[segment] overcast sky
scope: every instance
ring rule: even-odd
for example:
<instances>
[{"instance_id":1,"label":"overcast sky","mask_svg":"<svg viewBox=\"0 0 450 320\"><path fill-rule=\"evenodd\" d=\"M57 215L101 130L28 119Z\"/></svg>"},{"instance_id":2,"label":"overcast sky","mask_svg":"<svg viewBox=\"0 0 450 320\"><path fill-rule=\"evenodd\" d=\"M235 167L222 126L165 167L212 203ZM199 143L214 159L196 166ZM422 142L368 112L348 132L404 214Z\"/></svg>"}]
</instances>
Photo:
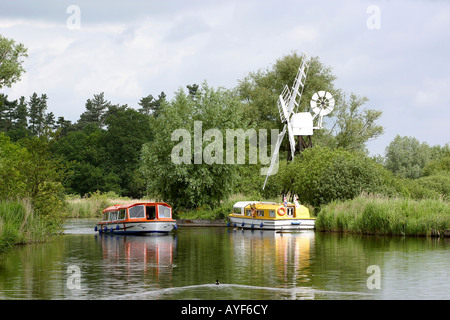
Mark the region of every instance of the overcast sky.
<instances>
[{"instance_id":1,"label":"overcast sky","mask_svg":"<svg viewBox=\"0 0 450 320\"><path fill-rule=\"evenodd\" d=\"M330 66L337 77L336 86L346 92L368 97L367 108L382 110L383 115L379 123L385 127L385 135L368 144L370 153L384 155L385 148L396 135L412 136L431 145L443 145L450 142L450 1L368 1L200 0L128 1L0 0L0 35L25 44L29 55L24 64L26 71L21 81L2 91L12 100L24 95L27 99L35 92L48 95L48 111L76 122L84 110L86 100L101 92L114 104L126 104L137 109L140 98L151 94L156 97L163 90L170 99L174 92L188 84L207 82L210 86L232 88L249 72L270 67L276 60L294 51L301 52L307 51L311 56L318 56L325 65Z\"/></svg>"}]
</instances>

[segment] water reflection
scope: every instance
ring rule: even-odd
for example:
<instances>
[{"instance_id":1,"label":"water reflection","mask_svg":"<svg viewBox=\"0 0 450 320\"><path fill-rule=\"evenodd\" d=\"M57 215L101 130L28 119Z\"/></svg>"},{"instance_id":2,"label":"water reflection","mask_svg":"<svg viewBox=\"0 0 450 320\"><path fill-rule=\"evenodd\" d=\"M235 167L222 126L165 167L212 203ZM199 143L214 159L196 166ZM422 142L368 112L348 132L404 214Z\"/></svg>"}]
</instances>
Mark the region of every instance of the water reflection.
<instances>
[{"instance_id":1,"label":"water reflection","mask_svg":"<svg viewBox=\"0 0 450 320\"><path fill-rule=\"evenodd\" d=\"M313 298L313 293L309 290L305 290L297 287L303 282L308 282L311 276L310 264L311 254L311 250L314 250L314 231L304 231L296 233L279 233L272 231L250 231L234 230L230 240L233 251L233 270L237 270L232 282L235 284L251 284L260 289L269 290L267 298L285 298L294 296L304 298ZM288 291L281 289L283 288L289 289ZM273 291L268 289L273 287Z\"/></svg>"},{"instance_id":2,"label":"water reflection","mask_svg":"<svg viewBox=\"0 0 450 320\"><path fill-rule=\"evenodd\" d=\"M306 231L298 233L278 233L271 231L247 231L236 230L230 240L234 254L233 259L235 268L240 269L247 275L251 274L255 277L262 277L262 281L276 285L293 283L297 283L297 280L306 281L308 278L310 262L310 253L314 246L314 231Z\"/></svg>"},{"instance_id":3,"label":"water reflection","mask_svg":"<svg viewBox=\"0 0 450 320\"><path fill-rule=\"evenodd\" d=\"M150 279L158 281L161 273L166 273L171 274L173 266L173 256L176 249L176 237L171 235L155 236L114 236L106 235L97 237L101 244L102 252L102 263L106 266L110 266L113 273L119 272L127 277L134 276L138 273L143 273L147 282Z\"/></svg>"},{"instance_id":4,"label":"water reflection","mask_svg":"<svg viewBox=\"0 0 450 320\"><path fill-rule=\"evenodd\" d=\"M277 233L273 231L239 230L228 228L181 228L172 234L161 236L137 236L99 235L93 232L93 221L77 221L66 229L67 234L51 242L16 247L0 255L0 299L218 299L225 300L248 299L397 299L448 299L450 295L448 285L450 277L448 239L437 240L421 238L383 237L367 237L352 235L329 234L311 231L303 231L299 233ZM381 268L381 290L369 290L366 282L368 278L367 269L372 264ZM67 271L74 265L80 269L80 289L72 289L67 285L70 275ZM220 285L215 285L216 278L220 281Z\"/></svg>"}]
</instances>

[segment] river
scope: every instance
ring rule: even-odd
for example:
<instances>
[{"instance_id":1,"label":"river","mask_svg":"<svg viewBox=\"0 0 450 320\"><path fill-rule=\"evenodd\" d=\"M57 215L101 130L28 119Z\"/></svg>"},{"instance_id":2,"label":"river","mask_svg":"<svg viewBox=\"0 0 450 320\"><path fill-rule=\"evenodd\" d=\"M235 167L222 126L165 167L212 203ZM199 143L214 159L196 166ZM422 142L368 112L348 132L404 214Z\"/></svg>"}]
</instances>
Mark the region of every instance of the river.
<instances>
[{"instance_id":1,"label":"river","mask_svg":"<svg viewBox=\"0 0 450 320\"><path fill-rule=\"evenodd\" d=\"M96 221L87 219L68 220L65 230L65 235L47 243L17 246L0 255L0 299L45 299L73 299L90 300L94 299L161 300L195 299L206 300L235 300L350 299L374 300L397 299L450 299L450 263L449 239L389 237L347 235L306 231L298 233L276 233L271 231L245 230L221 227L181 228L166 236L129 236L99 235L93 231Z\"/></svg>"}]
</instances>

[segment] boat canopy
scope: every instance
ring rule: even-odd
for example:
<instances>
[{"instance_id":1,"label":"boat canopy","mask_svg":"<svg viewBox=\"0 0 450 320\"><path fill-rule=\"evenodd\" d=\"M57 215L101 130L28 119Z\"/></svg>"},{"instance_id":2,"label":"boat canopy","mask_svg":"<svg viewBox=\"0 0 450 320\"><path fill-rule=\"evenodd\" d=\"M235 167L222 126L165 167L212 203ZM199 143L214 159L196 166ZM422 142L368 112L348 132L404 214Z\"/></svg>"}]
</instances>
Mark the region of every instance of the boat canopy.
<instances>
[{"instance_id":1,"label":"boat canopy","mask_svg":"<svg viewBox=\"0 0 450 320\"><path fill-rule=\"evenodd\" d=\"M128 209L135 206L142 205L147 206L151 206L162 205L171 208L167 203L157 202L138 202L140 203L121 204L110 206L104 209L103 212L117 211L121 209Z\"/></svg>"},{"instance_id":2,"label":"boat canopy","mask_svg":"<svg viewBox=\"0 0 450 320\"><path fill-rule=\"evenodd\" d=\"M281 204L273 202L250 201L239 201L241 202L236 202L233 207L233 212L237 214L244 214L244 212L245 208L252 204L255 204L256 209L262 209L263 206L265 209L269 209L278 208Z\"/></svg>"}]
</instances>

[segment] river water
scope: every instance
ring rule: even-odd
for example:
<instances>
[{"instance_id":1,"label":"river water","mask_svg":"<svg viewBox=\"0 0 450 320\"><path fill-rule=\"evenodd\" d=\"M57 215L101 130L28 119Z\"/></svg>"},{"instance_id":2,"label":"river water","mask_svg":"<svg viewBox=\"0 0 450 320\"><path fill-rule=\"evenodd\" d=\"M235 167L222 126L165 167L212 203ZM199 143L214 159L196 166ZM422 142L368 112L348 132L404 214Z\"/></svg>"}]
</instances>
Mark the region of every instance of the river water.
<instances>
[{"instance_id":1,"label":"river water","mask_svg":"<svg viewBox=\"0 0 450 320\"><path fill-rule=\"evenodd\" d=\"M148 300L163 299L237 300L346 299L380 300L387 299L450 299L450 239L443 239L363 236L325 233L310 231L295 233L276 233L271 231L245 230L221 227L181 228L166 236L129 236L99 235L93 231L95 221L87 219L69 220L64 235L49 243L17 246L0 255L0 299L105 299Z\"/></svg>"}]
</instances>

